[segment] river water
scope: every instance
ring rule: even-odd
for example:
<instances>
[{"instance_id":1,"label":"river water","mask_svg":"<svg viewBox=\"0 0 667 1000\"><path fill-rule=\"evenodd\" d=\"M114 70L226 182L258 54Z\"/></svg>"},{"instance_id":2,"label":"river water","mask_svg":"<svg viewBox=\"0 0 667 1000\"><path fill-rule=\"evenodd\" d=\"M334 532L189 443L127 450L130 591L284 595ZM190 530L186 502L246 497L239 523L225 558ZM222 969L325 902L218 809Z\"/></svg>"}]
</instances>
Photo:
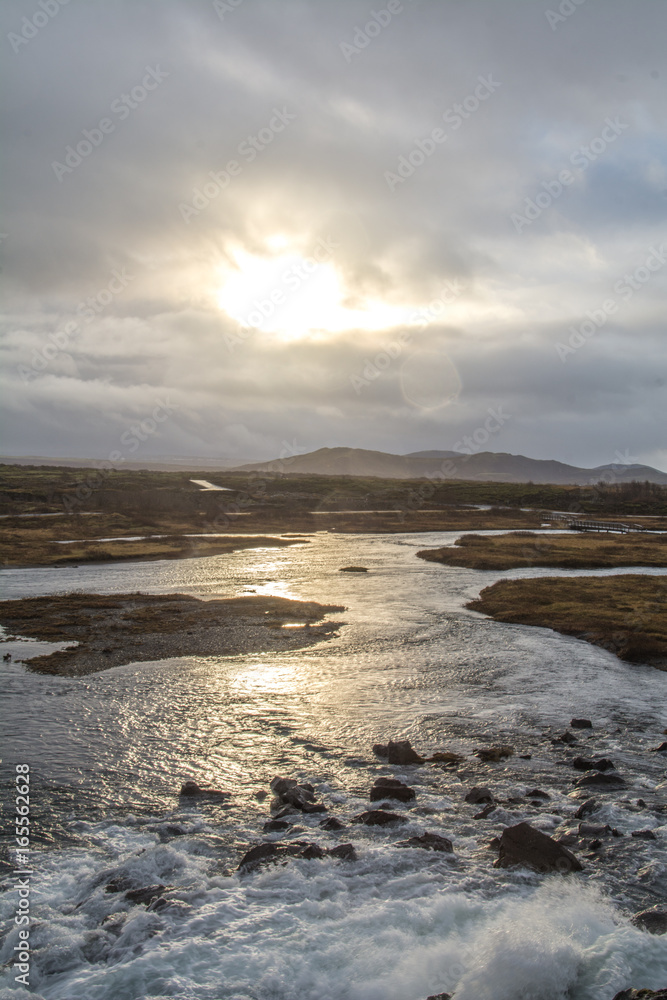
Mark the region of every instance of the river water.
<instances>
[{"instance_id":1,"label":"river water","mask_svg":"<svg viewBox=\"0 0 667 1000\"><path fill-rule=\"evenodd\" d=\"M7 747L2 759L4 788L17 762L30 764L33 853L30 993L51 1000L410 1000L456 989L456 1000L607 1000L625 986L667 986L667 939L632 927L628 916L667 897L667 824L656 806L665 801L665 754L650 753L667 725L667 672L622 662L606 651L544 629L495 623L463 608L485 586L502 577L555 575L553 569L481 573L416 559L417 549L450 544L460 534L344 535L322 532L291 548L250 550L202 559L6 570L0 573L5 598L68 592L185 592L205 597L263 593L345 606L336 637L301 651L222 657L191 657L131 665L76 679L40 676L16 662L1 664ZM524 820L555 836L578 824L573 815L581 801L570 760L576 754L610 757L628 784L622 791L594 793L600 807L592 821L615 826L624 837L607 838L598 852L576 844L584 871L567 877L495 869L488 841L505 827ZM311 782L330 812L346 825L338 834L319 829L320 815L303 816L287 834L262 834L270 803L255 796L277 774ZM325 847L352 841L358 861L297 860L241 876L235 869L249 844L281 838L312 840ZM515 756L494 765L469 756L461 767L390 767L372 754L372 743L407 737L420 752L450 749L469 755L482 744L512 744ZM394 829L348 825L353 816L369 808L368 790L379 775L398 776L418 791L414 807L395 805L408 821ZM153 912L103 888L120 875L137 887L160 883L173 887L171 907ZM398 849L395 842L427 830L451 838L455 854ZM225 803L178 800L178 789L187 777L233 792ZM504 804L485 820L463 801L468 787L486 784ZM551 743L575 715L589 717L594 725L573 749ZM0 961L12 960L16 897L9 877L1 914L11 923ZM8 643L15 657L33 654L45 644ZM551 797L533 806L524 793L537 786ZM16 986L11 965L0 974L0 990ZM349 564L368 566L368 574L339 573ZM630 833L648 828L657 840L633 838Z\"/></svg>"}]
</instances>

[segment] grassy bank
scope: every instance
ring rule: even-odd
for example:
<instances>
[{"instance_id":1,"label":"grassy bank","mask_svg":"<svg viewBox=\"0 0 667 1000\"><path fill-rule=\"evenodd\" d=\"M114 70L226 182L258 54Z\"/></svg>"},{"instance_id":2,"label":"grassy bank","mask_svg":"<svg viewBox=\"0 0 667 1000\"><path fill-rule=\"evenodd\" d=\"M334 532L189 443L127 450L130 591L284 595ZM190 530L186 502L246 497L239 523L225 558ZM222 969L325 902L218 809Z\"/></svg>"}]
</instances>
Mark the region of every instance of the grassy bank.
<instances>
[{"instance_id":1,"label":"grassy bank","mask_svg":"<svg viewBox=\"0 0 667 1000\"><path fill-rule=\"evenodd\" d=\"M124 594L103 595L73 593L68 595L31 598L0 602L0 624L15 637L29 638L52 642L74 642L75 646L27 660L28 668L44 673L68 676L80 676L127 663L196 655L206 656L289 649L307 646L331 635L338 625L321 621L326 613L345 610L341 607L267 596L204 600L182 594L168 595Z\"/></svg>"},{"instance_id":2,"label":"grassy bank","mask_svg":"<svg viewBox=\"0 0 667 1000\"><path fill-rule=\"evenodd\" d=\"M522 531L510 534L494 536L464 535L451 547L421 550L417 553L423 559L448 565L484 570L501 570L531 566L554 567L574 569L603 568L634 566L667 566L667 535L634 533L630 534L537 534Z\"/></svg>"},{"instance_id":3,"label":"grassy bank","mask_svg":"<svg viewBox=\"0 0 667 1000\"><path fill-rule=\"evenodd\" d=\"M667 670L667 578L629 574L610 577L555 578L503 580L483 590L478 599L468 604L468 608L489 615L497 621L544 627L579 638L609 650L626 661L650 663L662 670Z\"/></svg>"}]
</instances>

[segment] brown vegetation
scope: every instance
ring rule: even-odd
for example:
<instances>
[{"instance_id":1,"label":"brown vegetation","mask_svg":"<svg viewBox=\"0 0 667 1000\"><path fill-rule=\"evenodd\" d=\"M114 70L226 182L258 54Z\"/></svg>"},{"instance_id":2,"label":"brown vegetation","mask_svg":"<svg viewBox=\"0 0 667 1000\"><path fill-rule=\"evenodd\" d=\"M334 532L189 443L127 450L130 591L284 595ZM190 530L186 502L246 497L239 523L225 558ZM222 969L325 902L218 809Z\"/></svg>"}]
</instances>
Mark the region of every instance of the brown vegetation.
<instances>
[{"instance_id":1,"label":"brown vegetation","mask_svg":"<svg viewBox=\"0 0 667 1000\"><path fill-rule=\"evenodd\" d=\"M417 555L426 560L481 570L502 570L528 566L571 568L605 568L627 566L667 566L667 534L646 534L642 533L620 534L574 534L566 533L552 534L521 531L497 536L464 535L451 547L421 550Z\"/></svg>"},{"instance_id":2,"label":"brown vegetation","mask_svg":"<svg viewBox=\"0 0 667 1000\"><path fill-rule=\"evenodd\" d=\"M502 580L483 590L478 599L468 604L468 608L489 615L498 621L545 627L602 646L626 661L648 663L667 671L667 579L663 577L630 574L606 577L579 577Z\"/></svg>"},{"instance_id":3,"label":"brown vegetation","mask_svg":"<svg viewBox=\"0 0 667 1000\"><path fill-rule=\"evenodd\" d=\"M209 656L303 647L329 636L337 627L336 623L317 624L327 612L342 611L343 607L264 596L203 600L183 594L168 595L124 594L102 595L73 593L61 596L39 597L0 602L0 622L8 632L18 636L52 642L76 642L77 646L36 657L26 662L28 667L43 673L77 676L128 663L192 655ZM301 627L282 628L287 624L301 623Z\"/></svg>"}]
</instances>

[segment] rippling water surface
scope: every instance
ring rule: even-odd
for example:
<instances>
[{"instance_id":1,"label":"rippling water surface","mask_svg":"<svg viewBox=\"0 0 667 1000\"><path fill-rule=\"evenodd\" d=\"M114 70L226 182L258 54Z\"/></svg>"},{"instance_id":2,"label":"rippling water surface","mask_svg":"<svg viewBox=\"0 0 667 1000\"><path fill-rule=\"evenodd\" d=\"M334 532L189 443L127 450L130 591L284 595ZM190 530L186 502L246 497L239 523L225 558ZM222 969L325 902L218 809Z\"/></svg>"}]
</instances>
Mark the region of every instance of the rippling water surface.
<instances>
[{"instance_id":1,"label":"rippling water surface","mask_svg":"<svg viewBox=\"0 0 667 1000\"><path fill-rule=\"evenodd\" d=\"M665 794L665 755L647 752L667 724L667 673L618 661L612 654L546 630L496 623L464 610L464 603L500 577L555 575L553 570L481 573L417 560L417 549L451 543L459 533L354 536L319 533L308 544L189 560L2 571L5 598L64 592L185 592L203 596L266 594L345 605L337 637L302 651L173 660L129 665L79 679L46 677L3 663L7 742L5 781L17 760L30 762L34 782L31 803L35 834L31 989L48 1000L137 1000L176 997L198 1000L418 1000L431 993L456 989L456 1000L609 1000L621 987L667 985L667 939L631 927L627 914L662 900L667 893L667 826L658 806ZM526 819L549 834L576 825L569 752L550 743L575 714L593 719L595 729L582 735L577 753L610 756L629 784L622 792L600 794L596 819L623 832L584 862L584 873L565 878L495 870L487 842L505 826ZM234 871L248 844L281 836L261 834L269 804L254 797L277 773L312 782L327 808L348 827L336 835L318 829L319 815L307 816L282 839L311 839L324 846L353 841L360 859L353 863L297 860L242 877ZM457 769L435 767L389 768L370 752L374 742L407 737L420 750L452 749L468 754L482 743L512 743L517 753L503 764L487 765L470 758ZM393 774L409 782L419 794L398 832L346 825L368 805L368 789L380 774ZM172 908L153 913L103 889L119 873L140 887L160 882L174 887ZM394 842L427 829L454 840L454 856L396 849ZM185 804L176 793L187 777L231 790L230 802ZM485 820L476 820L463 795L472 784L487 784L507 803ZM538 786L551 796L538 808L524 799L526 790ZM657 840L635 840L630 832L653 828ZM16 934L10 931L0 961L9 961ZM368 566L368 574L339 573L348 564ZM3 912L11 919L16 899L8 892Z\"/></svg>"}]
</instances>

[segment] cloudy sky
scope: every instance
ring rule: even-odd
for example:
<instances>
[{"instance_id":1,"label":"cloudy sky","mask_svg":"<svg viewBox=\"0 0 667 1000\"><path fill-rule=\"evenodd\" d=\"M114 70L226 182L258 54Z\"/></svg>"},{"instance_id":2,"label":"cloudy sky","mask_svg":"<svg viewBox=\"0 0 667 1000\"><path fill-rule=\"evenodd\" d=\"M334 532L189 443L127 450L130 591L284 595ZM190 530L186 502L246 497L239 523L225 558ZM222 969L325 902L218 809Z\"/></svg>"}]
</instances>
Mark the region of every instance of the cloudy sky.
<instances>
[{"instance_id":1,"label":"cloudy sky","mask_svg":"<svg viewBox=\"0 0 667 1000\"><path fill-rule=\"evenodd\" d=\"M463 435L491 426L487 449L588 465L638 460L667 470L665 425L667 241L667 4L640 0L328 0L9 0L0 11L6 82L1 259L4 435L1 453L143 460L167 455L252 460L343 444L401 453L430 448L451 449ZM128 428L144 426L140 447Z\"/></svg>"}]
</instances>

